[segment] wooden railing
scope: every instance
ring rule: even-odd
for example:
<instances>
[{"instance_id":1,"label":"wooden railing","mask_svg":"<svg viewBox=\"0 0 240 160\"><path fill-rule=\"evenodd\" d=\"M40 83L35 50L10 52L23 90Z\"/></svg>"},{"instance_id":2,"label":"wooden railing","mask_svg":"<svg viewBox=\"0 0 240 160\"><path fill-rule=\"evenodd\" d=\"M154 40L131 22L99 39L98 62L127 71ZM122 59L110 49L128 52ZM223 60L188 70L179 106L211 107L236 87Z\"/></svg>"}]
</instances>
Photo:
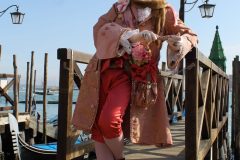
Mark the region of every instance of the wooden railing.
<instances>
[{"instance_id":1,"label":"wooden railing","mask_svg":"<svg viewBox=\"0 0 240 160\"><path fill-rule=\"evenodd\" d=\"M228 126L228 114L227 116L228 108L228 93L229 95L228 77L225 73L212 62L207 58L195 47L186 57L186 67L192 65L193 67L186 71L186 104L185 135L186 141L185 145L186 160L195 160L210 159L217 160L221 152L222 154L222 147L225 147L226 138L226 134Z\"/></svg>"},{"instance_id":2,"label":"wooden railing","mask_svg":"<svg viewBox=\"0 0 240 160\"><path fill-rule=\"evenodd\" d=\"M235 159L240 159L240 65L239 56L236 56L236 58L234 58L233 65L233 73L232 92L232 147L235 157Z\"/></svg>"},{"instance_id":3,"label":"wooden railing","mask_svg":"<svg viewBox=\"0 0 240 160\"><path fill-rule=\"evenodd\" d=\"M58 137L57 160L69 160L80 156L93 150L94 148L93 141L89 141L79 144L75 144L75 142L80 133L80 132L73 129L71 125L72 113L72 99L73 95L74 79L79 89L81 84L82 75L80 70L77 65L77 63L88 63L91 57L91 56L80 52L74 51L70 49L58 49L58 58L60 61L60 68L59 91L59 96L58 119Z\"/></svg>"},{"instance_id":4,"label":"wooden railing","mask_svg":"<svg viewBox=\"0 0 240 160\"><path fill-rule=\"evenodd\" d=\"M93 145L91 141L88 145L82 145L77 147L73 143L79 133L79 132L72 131L71 125L72 111L72 106L73 86L74 80L76 85L80 88L81 82L83 75L77 64L78 63L82 63L87 64L92 56L88 54L71 50L72 49L58 49L58 58L60 61L60 70L59 93L59 98L58 119L59 123L58 130L58 160L64 160L71 159L75 157L81 156L83 153L93 149ZM179 118L180 117L183 109L182 104L182 99L179 98L179 94L182 94L180 90L181 84L182 86L183 76L177 75L173 75L165 71L161 71L161 75L164 78L166 101L168 107L168 111L171 119L174 114L178 113ZM174 107L177 106L177 112L174 112Z\"/></svg>"},{"instance_id":5,"label":"wooden railing","mask_svg":"<svg viewBox=\"0 0 240 160\"><path fill-rule=\"evenodd\" d=\"M0 106L0 111L8 111L13 110L13 113L16 118L18 118L18 103L19 83L20 75L18 75L17 68L14 62L14 74L0 74L0 79L6 79L7 81L7 82L6 86L2 87L0 85L0 96L4 97L6 101L6 104L10 104L7 106ZM13 88L13 97L11 97L8 93L8 92L10 88Z\"/></svg>"},{"instance_id":6,"label":"wooden railing","mask_svg":"<svg viewBox=\"0 0 240 160\"><path fill-rule=\"evenodd\" d=\"M173 74L171 72L167 71L165 71L165 62L163 62L162 70L160 73L163 79L164 87L165 100L166 102L170 122L172 122L174 118L181 119L183 115L182 115L184 108L182 96L183 94L182 85L183 87L183 75Z\"/></svg>"},{"instance_id":7,"label":"wooden railing","mask_svg":"<svg viewBox=\"0 0 240 160\"><path fill-rule=\"evenodd\" d=\"M14 75L15 74L0 74L0 78L3 79L4 79L8 80L7 85L4 87L2 88L0 85L0 92L1 96L2 96L6 99L6 103L8 103L12 106L6 106L2 107L1 105L0 110L0 111L13 110L14 108L14 101L11 97L10 95L9 97L7 90L8 92L9 88L11 88L15 82Z\"/></svg>"},{"instance_id":8,"label":"wooden railing","mask_svg":"<svg viewBox=\"0 0 240 160\"><path fill-rule=\"evenodd\" d=\"M195 47L192 52L187 55L186 60L186 65L188 69L186 71L186 98L185 102L186 118L186 130L185 134L186 142L186 159L196 160L203 159L217 159L226 141L227 124L228 118L227 114L228 110L228 91L229 93L228 79L227 75L219 68L207 58L202 55ZM90 141L86 144L76 145L74 144L78 134L71 126L73 86L75 80L76 85L80 88L82 76L81 70L78 67L77 63L83 63L87 64L92 56L90 55L68 49L58 49L58 58L60 62L59 100L58 118L61 125L58 126L58 160L64 160L71 159L80 156L93 149L93 142ZM180 91L183 81L183 77L178 75L172 75L167 72L162 71L161 74L164 78L166 101L169 113L174 113L173 106L177 106L180 115L183 110L182 100L178 97L181 91Z\"/></svg>"}]
</instances>

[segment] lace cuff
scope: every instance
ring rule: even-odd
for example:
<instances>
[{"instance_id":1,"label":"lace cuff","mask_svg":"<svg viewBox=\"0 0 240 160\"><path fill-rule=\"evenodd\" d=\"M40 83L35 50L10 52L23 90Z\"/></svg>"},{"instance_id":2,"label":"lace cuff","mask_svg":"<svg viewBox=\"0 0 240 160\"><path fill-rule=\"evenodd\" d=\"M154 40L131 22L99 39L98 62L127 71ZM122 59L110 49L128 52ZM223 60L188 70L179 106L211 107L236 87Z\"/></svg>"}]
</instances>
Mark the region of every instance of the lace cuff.
<instances>
[{"instance_id":1,"label":"lace cuff","mask_svg":"<svg viewBox=\"0 0 240 160\"><path fill-rule=\"evenodd\" d=\"M127 52L129 54L131 54L132 46L130 42L127 40L134 35L139 33L139 29L135 29L137 30L129 30L124 32L121 36L120 41L120 45L122 46L119 46L118 52L117 54L119 57L123 55Z\"/></svg>"},{"instance_id":2,"label":"lace cuff","mask_svg":"<svg viewBox=\"0 0 240 160\"><path fill-rule=\"evenodd\" d=\"M139 33L139 29L134 29L136 30L130 30L126 31L122 34L121 39L126 40L127 40L135 34L138 34Z\"/></svg>"}]
</instances>

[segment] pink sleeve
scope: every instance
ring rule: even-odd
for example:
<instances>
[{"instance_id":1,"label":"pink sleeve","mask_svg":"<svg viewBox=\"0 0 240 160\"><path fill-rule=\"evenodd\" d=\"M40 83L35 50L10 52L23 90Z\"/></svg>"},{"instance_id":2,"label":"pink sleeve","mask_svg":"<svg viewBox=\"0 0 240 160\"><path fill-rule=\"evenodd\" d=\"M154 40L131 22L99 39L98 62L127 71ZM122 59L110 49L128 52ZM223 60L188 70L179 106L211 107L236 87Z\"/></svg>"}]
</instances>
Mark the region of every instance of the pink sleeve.
<instances>
[{"instance_id":1,"label":"pink sleeve","mask_svg":"<svg viewBox=\"0 0 240 160\"><path fill-rule=\"evenodd\" d=\"M107 23L100 28L96 36L96 45L95 43L96 49L96 54L99 59L104 59L113 58L118 56L119 42L120 39L122 34L128 29L124 28L117 24L112 22L113 23Z\"/></svg>"},{"instance_id":2,"label":"pink sleeve","mask_svg":"<svg viewBox=\"0 0 240 160\"><path fill-rule=\"evenodd\" d=\"M165 35L175 35L179 33L184 36L191 42L193 48L194 47L196 46L198 41L197 39L197 35L180 20L176 14L173 8L169 5L168 4L166 11L166 15L165 28L164 33L165 31Z\"/></svg>"},{"instance_id":3,"label":"pink sleeve","mask_svg":"<svg viewBox=\"0 0 240 160\"><path fill-rule=\"evenodd\" d=\"M96 24L93 29L94 37L94 42L96 49L96 54L99 59L106 59L113 58L118 56L117 52L119 47L119 41L122 34L128 29L123 27L118 24L114 22L117 16L114 6L105 14L106 15L101 16Z\"/></svg>"}]
</instances>

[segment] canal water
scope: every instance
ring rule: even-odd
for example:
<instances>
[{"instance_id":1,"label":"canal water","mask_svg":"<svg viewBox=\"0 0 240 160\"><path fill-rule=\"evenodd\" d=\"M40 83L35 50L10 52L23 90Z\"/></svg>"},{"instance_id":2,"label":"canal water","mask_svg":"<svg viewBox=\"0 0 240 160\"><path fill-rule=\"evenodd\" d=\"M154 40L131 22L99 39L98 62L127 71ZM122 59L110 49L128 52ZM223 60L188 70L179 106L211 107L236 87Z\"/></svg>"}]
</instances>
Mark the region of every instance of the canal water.
<instances>
[{"instance_id":1,"label":"canal water","mask_svg":"<svg viewBox=\"0 0 240 160\"><path fill-rule=\"evenodd\" d=\"M58 114L58 104L47 104L47 119L50 119L54 117ZM58 92L54 92L56 93L52 95L47 95L47 101L52 102L58 102L58 96L59 96ZM23 88L21 88L19 92L19 102L24 102L25 100L25 89ZM36 110L41 116L43 112L43 104L41 103L37 103L36 106ZM25 103L20 103L18 104L19 110L19 112L24 112L25 110ZM36 95L34 95L35 101L43 101L43 95L34 94ZM4 97L0 97L0 106L8 106L10 105L5 103L5 99ZM73 102L76 102L78 94L78 90L73 90ZM11 90L9 90L8 93L8 94L13 100L13 91ZM75 104L73 104L73 107L75 107Z\"/></svg>"}]
</instances>

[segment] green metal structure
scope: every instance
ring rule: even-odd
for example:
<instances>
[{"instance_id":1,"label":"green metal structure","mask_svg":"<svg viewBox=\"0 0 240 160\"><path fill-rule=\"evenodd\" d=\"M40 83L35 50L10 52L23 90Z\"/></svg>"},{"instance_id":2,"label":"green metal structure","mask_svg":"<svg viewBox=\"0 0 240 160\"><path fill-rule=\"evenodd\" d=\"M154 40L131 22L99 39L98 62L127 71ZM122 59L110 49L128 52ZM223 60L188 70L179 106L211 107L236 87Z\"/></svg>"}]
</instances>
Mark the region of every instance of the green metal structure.
<instances>
[{"instance_id":1,"label":"green metal structure","mask_svg":"<svg viewBox=\"0 0 240 160\"><path fill-rule=\"evenodd\" d=\"M226 58L224 54L224 52L220 38L218 30L219 28L220 27L216 26L216 31L213 43L211 50L211 52L209 58L212 61L224 71L226 72Z\"/></svg>"}]
</instances>

